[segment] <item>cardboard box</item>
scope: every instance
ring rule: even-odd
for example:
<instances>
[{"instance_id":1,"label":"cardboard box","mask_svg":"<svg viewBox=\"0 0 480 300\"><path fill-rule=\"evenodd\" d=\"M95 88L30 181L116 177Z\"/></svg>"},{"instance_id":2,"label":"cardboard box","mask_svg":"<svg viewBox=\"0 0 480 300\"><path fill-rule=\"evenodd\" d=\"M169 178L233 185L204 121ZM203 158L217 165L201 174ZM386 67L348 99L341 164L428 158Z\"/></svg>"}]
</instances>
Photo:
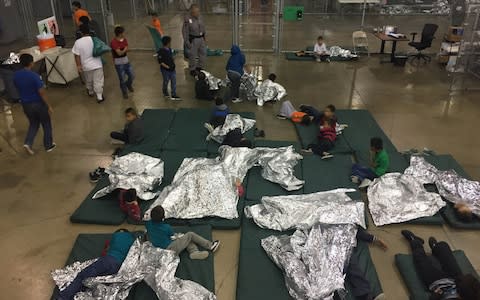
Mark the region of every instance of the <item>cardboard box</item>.
<instances>
[{"instance_id":1,"label":"cardboard box","mask_svg":"<svg viewBox=\"0 0 480 300\"><path fill-rule=\"evenodd\" d=\"M449 26L449 27L446 34L445 35L445 40L452 42L457 42L461 41L463 34L464 30L463 27L461 27Z\"/></svg>"}]
</instances>

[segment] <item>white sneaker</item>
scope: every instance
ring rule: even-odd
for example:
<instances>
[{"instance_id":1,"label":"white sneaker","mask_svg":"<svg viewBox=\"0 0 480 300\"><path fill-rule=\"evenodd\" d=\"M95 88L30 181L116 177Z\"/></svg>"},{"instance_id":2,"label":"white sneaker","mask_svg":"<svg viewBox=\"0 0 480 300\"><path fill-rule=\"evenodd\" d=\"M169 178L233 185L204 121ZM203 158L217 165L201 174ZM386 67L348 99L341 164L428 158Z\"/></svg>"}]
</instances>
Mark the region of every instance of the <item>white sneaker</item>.
<instances>
[{"instance_id":1,"label":"white sneaker","mask_svg":"<svg viewBox=\"0 0 480 300\"><path fill-rule=\"evenodd\" d=\"M212 245L210 249L211 252L213 253L217 251L220 245L220 241L219 240L215 240L212 244Z\"/></svg>"},{"instance_id":2,"label":"white sneaker","mask_svg":"<svg viewBox=\"0 0 480 300\"><path fill-rule=\"evenodd\" d=\"M243 100L239 98L236 98L232 100L232 103L239 103L243 102Z\"/></svg>"},{"instance_id":3,"label":"white sneaker","mask_svg":"<svg viewBox=\"0 0 480 300\"><path fill-rule=\"evenodd\" d=\"M379 294L376 298L375 296L374 300L385 300L387 299L384 293Z\"/></svg>"},{"instance_id":4,"label":"white sneaker","mask_svg":"<svg viewBox=\"0 0 480 300\"><path fill-rule=\"evenodd\" d=\"M214 127L209 123L204 123L204 127L210 132L208 133L212 133L214 131Z\"/></svg>"},{"instance_id":5,"label":"white sneaker","mask_svg":"<svg viewBox=\"0 0 480 300\"><path fill-rule=\"evenodd\" d=\"M356 184L360 183L359 182L359 177L357 176L351 176L351 181Z\"/></svg>"},{"instance_id":6,"label":"white sneaker","mask_svg":"<svg viewBox=\"0 0 480 300\"><path fill-rule=\"evenodd\" d=\"M301 152L304 154L309 155L313 154L313 153L312 149L308 148L309 149L301 149Z\"/></svg>"},{"instance_id":7,"label":"white sneaker","mask_svg":"<svg viewBox=\"0 0 480 300\"><path fill-rule=\"evenodd\" d=\"M326 159L333 158L334 156L333 155L328 153L323 153L325 154L321 156L322 161L324 159Z\"/></svg>"},{"instance_id":8,"label":"white sneaker","mask_svg":"<svg viewBox=\"0 0 480 300\"><path fill-rule=\"evenodd\" d=\"M31 147L28 145L27 144L23 145L23 146L26 152L30 155L34 155L35 153Z\"/></svg>"},{"instance_id":9,"label":"white sneaker","mask_svg":"<svg viewBox=\"0 0 480 300\"><path fill-rule=\"evenodd\" d=\"M372 181L366 178L366 179L363 180L359 186L359 188L363 188L367 187L371 185Z\"/></svg>"},{"instance_id":10,"label":"white sneaker","mask_svg":"<svg viewBox=\"0 0 480 300\"><path fill-rule=\"evenodd\" d=\"M203 260L209 257L209 252L207 251L196 251L191 253L190 252L189 258L193 260Z\"/></svg>"}]
</instances>

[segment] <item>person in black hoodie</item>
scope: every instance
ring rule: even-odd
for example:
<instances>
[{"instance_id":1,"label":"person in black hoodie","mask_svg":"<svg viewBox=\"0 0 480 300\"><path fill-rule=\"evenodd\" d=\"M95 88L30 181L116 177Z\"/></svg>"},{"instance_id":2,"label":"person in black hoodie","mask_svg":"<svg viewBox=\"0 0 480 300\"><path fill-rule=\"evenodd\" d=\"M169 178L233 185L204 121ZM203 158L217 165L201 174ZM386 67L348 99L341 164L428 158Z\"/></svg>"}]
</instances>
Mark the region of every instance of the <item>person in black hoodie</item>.
<instances>
[{"instance_id":1,"label":"person in black hoodie","mask_svg":"<svg viewBox=\"0 0 480 300\"><path fill-rule=\"evenodd\" d=\"M195 94L197 99L202 100L213 100L215 97L215 92L210 90L210 87L206 79L206 74L200 71L196 82L195 85Z\"/></svg>"},{"instance_id":2,"label":"person in black hoodie","mask_svg":"<svg viewBox=\"0 0 480 300\"><path fill-rule=\"evenodd\" d=\"M138 144L142 141L144 137L143 124L142 120L138 116L137 112L132 108L128 108L125 112L125 117L127 122L125 126L123 131L119 132L111 132L110 137L117 140L122 141L126 144Z\"/></svg>"},{"instance_id":3,"label":"person in black hoodie","mask_svg":"<svg viewBox=\"0 0 480 300\"><path fill-rule=\"evenodd\" d=\"M231 50L231 55L226 66L227 74L228 78L231 83L231 87L230 96L233 103L243 102L239 97L240 82L242 74L244 73L245 57L238 45L232 45Z\"/></svg>"},{"instance_id":4,"label":"person in black hoodie","mask_svg":"<svg viewBox=\"0 0 480 300\"><path fill-rule=\"evenodd\" d=\"M176 92L176 78L175 63L173 57L173 52L171 48L171 37L165 35L162 39L163 48L160 48L157 53L157 58L159 63L161 67L161 71L163 78L163 93L165 97L170 97L168 90L168 85L170 82L171 94L171 100L180 100L180 98Z\"/></svg>"}]
</instances>

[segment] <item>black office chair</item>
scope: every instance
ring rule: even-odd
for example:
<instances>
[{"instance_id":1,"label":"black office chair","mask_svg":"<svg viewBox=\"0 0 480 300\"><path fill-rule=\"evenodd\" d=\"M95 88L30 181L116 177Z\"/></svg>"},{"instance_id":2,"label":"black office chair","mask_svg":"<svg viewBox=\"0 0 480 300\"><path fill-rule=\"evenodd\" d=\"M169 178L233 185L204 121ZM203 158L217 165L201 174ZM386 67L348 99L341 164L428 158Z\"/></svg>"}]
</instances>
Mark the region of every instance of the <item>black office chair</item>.
<instances>
[{"instance_id":1,"label":"black office chair","mask_svg":"<svg viewBox=\"0 0 480 300\"><path fill-rule=\"evenodd\" d=\"M431 57L422 53L421 51L431 47L434 36L439 26L435 24L425 24L422 31L421 42L415 42L415 36L419 33L412 33L412 41L408 45L415 48L418 52L415 54L409 55L409 58L413 58L413 60L418 60L419 62L421 58L426 63L431 61Z\"/></svg>"}]
</instances>

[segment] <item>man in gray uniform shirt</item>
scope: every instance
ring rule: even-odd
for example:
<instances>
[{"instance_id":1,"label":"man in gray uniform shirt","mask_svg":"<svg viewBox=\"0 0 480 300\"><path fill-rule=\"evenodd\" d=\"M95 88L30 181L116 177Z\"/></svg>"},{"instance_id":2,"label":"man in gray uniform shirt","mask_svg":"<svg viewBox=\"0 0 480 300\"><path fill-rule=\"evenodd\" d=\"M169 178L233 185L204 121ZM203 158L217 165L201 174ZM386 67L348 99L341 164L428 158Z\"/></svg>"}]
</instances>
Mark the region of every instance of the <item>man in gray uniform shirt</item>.
<instances>
[{"instance_id":1,"label":"man in gray uniform shirt","mask_svg":"<svg viewBox=\"0 0 480 300\"><path fill-rule=\"evenodd\" d=\"M196 75L196 72L203 68L205 64L206 57L205 26L202 19L200 15L200 9L198 5L194 4L190 8L190 14L185 16L184 24L182 31L185 45L189 53L189 69L192 76Z\"/></svg>"}]
</instances>

